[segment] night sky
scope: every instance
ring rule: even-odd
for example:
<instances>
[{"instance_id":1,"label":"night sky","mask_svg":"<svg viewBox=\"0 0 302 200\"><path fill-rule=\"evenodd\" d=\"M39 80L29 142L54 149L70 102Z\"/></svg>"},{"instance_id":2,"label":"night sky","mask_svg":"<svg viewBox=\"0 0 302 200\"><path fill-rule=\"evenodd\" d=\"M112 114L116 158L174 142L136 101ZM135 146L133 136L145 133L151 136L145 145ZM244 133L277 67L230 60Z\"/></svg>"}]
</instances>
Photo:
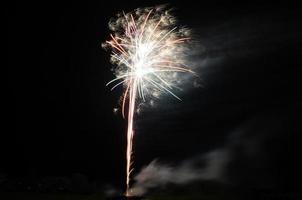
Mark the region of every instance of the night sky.
<instances>
[{"instance_id":1,"label":"night sky","mask_svg":"<svg viewBox=\"0 0 302 200\"><path fill-rule=\"evenodd\" d=\"M226 169L229 182L233 185L245 185L249 187L272 187L298 190L302 188L301 180L302 176L301 153L302 112L301 85L302 70L301 59L301 26L298 6L287 3L273 4L264 4L260 1L250 4L226 2L222 4L214 1L172 1L168 2L131 0L127 1L89 1L75 2L47 1L31 2L23 1L12 3L8 11L9 33L7 40L9 45L8 63L2 66L8 69L8 92L4 97L4 126L1 131L0 172L12 177L21 177L34 174L36 176L70 176L74 173L81 173L86 175L92 180L124 187L125 171L125 144L126 124L119 113L115 114L112 110L117 107L122 88L112 92L104 85L113 78L108 53L100 46L109 36L108 21L119 11L130 11L138 7L152 6L166 3L175 8L173 12L181 24L191 28L196 46L190 58L195 71L201 75L200 87L196 87L195 80L186 81L178 95L184 100L181 102L168 95L163 95L161 99L155 101L155 107L146 106L137 117L135 143L135 172L156 158L162 161L175 164L222 147L230 148L232 154L231 161Z\"/></svg>"}]
</instances>

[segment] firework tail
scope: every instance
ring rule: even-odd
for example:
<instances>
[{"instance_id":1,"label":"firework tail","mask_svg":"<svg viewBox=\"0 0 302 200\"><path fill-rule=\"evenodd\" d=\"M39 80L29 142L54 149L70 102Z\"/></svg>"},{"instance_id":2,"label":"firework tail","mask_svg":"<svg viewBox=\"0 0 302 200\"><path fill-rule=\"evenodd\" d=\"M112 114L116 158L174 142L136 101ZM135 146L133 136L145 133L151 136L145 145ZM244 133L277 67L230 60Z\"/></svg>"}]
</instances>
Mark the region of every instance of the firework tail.
<instances>
[{"instance_id":1,"label":"firework tail","mask_svg":"<svg viewBox=\"0 0 302 200\"><path fill-rule=\"evenodd\" d=\"M126 185L127 183L126 195L129 195L130 193L130 179L131 169L132 159L133 141L134 131L133 127L134 123L134 115L136 98L137 88L137 81L138 80L134 79L132 84L131 85L129 99L128 123L127 136L127 146L126 157L127 161L126 172Z\"/></svg>"}]
</instances>

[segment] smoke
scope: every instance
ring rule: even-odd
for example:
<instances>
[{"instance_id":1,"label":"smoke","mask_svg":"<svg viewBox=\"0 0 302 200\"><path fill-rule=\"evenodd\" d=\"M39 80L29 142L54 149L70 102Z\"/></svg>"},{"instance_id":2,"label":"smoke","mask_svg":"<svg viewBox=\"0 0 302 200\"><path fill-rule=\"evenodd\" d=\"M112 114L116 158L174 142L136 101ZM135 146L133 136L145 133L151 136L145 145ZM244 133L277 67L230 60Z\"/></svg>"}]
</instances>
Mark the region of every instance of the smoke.
<instances>
[{"instance_id":1,"label":"smoke","mask_svg":"<svg viewBox=\"0 0 302 200\"><path fill-rule=\"evenodd\" d=\"M148 190L159 187L163 187L169 184L184 185L195 181L208 180L213 180L223 182L225 181L224 171L225 167L230 161L230 152L226 148L222 148L210 152L201 157L196 158L182 162L180 165L176 166L161 163L156 160L154 160L148 165L144 167L138 175L134 178L136 182L131 189L131 193L134 195L141 195L145 194Z\"/></svg>"},{"instance_id":2,"label":"smoke","mask_svg":"<svg viewBox=\"0 0 302 200\"><path fill-rule=\"evenodd\" d=\"M199 156L182 162L177 165L162 163L156 160L152 161L149 165L145 166L134 178L135 182L130 191L135 195L142 195L155 188L163 188L170 185L183 185L198 181L215 181L223 184L236 185L241 185L248 184L255 187L270 187L275 184L272 172L267 167L274 168L274 162L270 163L269 161L272 155L268 150L268 142L271 143L273 137L277 142L285 129L286 130L284 121L289 117L288 111L280 110L280 112L272 113L268 112L264 112L245 121L228 135L223 146L219 147ZM269 148L277 148L273 146ZM241 167L243 163L245 167Z\"/></svg>"}]
</instances>

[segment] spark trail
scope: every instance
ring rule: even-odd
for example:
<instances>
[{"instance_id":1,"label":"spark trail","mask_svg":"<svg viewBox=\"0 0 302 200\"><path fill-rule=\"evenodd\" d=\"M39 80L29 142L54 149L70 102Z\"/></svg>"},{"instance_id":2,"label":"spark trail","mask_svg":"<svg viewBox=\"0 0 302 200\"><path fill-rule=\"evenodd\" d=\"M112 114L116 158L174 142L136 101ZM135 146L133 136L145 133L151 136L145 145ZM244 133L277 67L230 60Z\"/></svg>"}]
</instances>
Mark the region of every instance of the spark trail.
<instances>
[{"instance_id":1,"label":"spark trail","mask_svg":"<svg viewBox=\"0 0 302 200\"><path fill-rule=\"evenodd\" d=\"M130 183L132 160L132 155L134 131L134 118L137 102L140 101L146 102L148 98L154 97L163 92L169 94L178 99L182 100L174 93L173 89L177 88L178 74L183 73L190 73L195 74L192 70L187 67L185 63L185 52L188 51L186 46L189 39L189 30L181 27L177 27L175 18L162 6L157 7L138 9L126 14L124 12L117 15L117 17L109 22L109 27L112 32L109 39L103 46L112 50L111 57L111 61L114 65L114 71L116 78L108 82L106 86L112 86L111 91L119 86L124 86L125 90L121 100L122 114L125 119L126 108L127 110L127 144L126 157L127 161L126 172L127 176L126 181L127 186L126 195L131 195Z\"/></svg>"}]
</instances>

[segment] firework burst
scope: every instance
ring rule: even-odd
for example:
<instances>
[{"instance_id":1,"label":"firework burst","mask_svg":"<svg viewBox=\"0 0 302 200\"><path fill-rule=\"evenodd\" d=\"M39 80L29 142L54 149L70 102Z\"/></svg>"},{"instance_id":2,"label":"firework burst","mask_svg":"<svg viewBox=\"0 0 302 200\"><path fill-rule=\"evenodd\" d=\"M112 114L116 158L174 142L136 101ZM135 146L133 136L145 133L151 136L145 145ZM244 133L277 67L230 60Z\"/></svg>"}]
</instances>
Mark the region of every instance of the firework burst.
<instances>
[{"instance_id":1,"label":"firework burst","mask_svg":"<svg viewBox=\"0 0 302 200\"><path fill-rule=\"evenodd\" d=\"M178 78L177 74L182 73L195 73L185 65L185 53L187 50L187 42L190 38L188 29L176 26L176 20L165 7L155 7L151 8L137 9L135 11L125 14L124 12L117 15L117 17L109 22L109 29L114 32L110 35L110 39L103 46L112 50L111 61L114 65L114 71L116 78L108 82L106 86L111 86L111 91L120 85L125 88L121 103L123 117L127 119L128 123L127 134L127 149L126 153L127 163L126 171L127 177L127 186L126 195L130 195L130 180L132 160L132 152L134 131L133 127L134 123L134 117L137 101L145 102L147 98L157 96L161 93L167 93L180 100L174 91Z\"/></svg>"}]
</instances>

